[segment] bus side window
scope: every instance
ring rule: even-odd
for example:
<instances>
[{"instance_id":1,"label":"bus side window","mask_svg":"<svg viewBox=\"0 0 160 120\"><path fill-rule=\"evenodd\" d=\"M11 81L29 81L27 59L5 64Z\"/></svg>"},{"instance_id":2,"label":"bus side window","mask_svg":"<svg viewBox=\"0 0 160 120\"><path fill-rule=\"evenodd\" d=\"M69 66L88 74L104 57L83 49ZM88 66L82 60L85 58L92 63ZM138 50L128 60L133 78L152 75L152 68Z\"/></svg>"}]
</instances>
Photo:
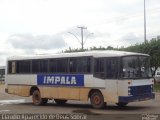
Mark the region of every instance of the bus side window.
<instances>
[{"instance_id":1,"label":"bus side window","mask_svg":"<svg viewBox=\"0 0 160 120\"><path fill-rule=\"evenodd\" d=\"M37 60L32 60L32 73L38 73L39 71L39 61Z\"/></svg>"},{"instance_id":2,"label":"bus side window","mask_svg":"<svg viewBox=\"0 0 160 120\"><path fill-rule=\"evenodd\" d=\"M49 62L49 69L50 73L56 73L57 71L57 60L55 59L50 59Z\"/></svg>"},{"instance_id":3,"label":"bus side window","mask_svg":"<svg viewBox=\"0 0 160 120\"><path fill-rule=\"evenodd\" d=\"M57 59L57 73L68 73L68 59L66 58L60 58L62 59Z\"/></svg>"},{"instance_id":4,"label":"bus side window","mask_svg":"<svg viewBox=\"0 0 160 120\"><path fill-rule=\"evenodd\" d=\"M48 60L44 59L39 59L41 60L32 60L32 73L47 73L48 71Z\"/></svg>"},{"instance_id":5,"label":"bus side window","mask_svg":"<svg viewBox=\"0 0 160 120\"><path fill-rule=\"evenodd\" d=\"M9 61L8 64L8 73L12 74L16 73L16 62L12 61Z\"/></svg>"},{"instance_id":6,"label":"bus side window","mask_svg":"<svg viewBox=\"0 0 160 120\"><path fill-rule=\"evenodd\" d=\"M91 58L87 57L81 57L77 58L70 58L69 63L69 69L70 73L85 73L83 74L87 73L90 73L91 71Z\"/></svg>"},{"instance_id":7,"label":"bus side window","mask_svg":"<svg viewBox=\"0 0 160 120\"><path fill-rule=\"evenodd\" d=\"M48 60L47 59L43 59L39 61L39 72L42 73L47 73L48 71Z\"/></svg>"},{"instance_id":8,"label":"bus side window","mask_svg":"<svg viewBox=\"0 0 160 120\"><path fill-rule=\"evenodd\" d=\"M90 73L91 71L91 64L90 66L91 62L91 58L87 57L81 57L83 58L79 58L77 64L77 69L79 73Z\"/></svg>"},{"instance_id":9,"label":"bus side window","mask_svg":"<svg viewBox=\"0 0 160 120\"><path fill-rule=\"evenodd\" d=\"M78 62L76 61L79 59L75 58L70 58L69 65L69 69L70 73L76 73L77 71L77 66Z\"/></svg>"},{"instance_id":10,"label":"bus side window","mask_svg":"<svg viewBox=\"0 0 160 120\"><path fill-rule=\"evenodd\" d=\"M105 72L104 71L104 67L105 63L104 58L97 58L96 60L95 58L94 65L94 76L99 78L103 78L104 79Z\"/></svg>"},{"instance_id":11,"label":"bus side window","mask_svg":"<svg viewBox=\"0 0 160 120\"><path fill-rule=\"evenodd\" d=\"M107 58L106 61L106 78L108 78L112 79L117 78L118 71L116 70L118 70L118 66L117 59L111 58Z\"/></svg>"},{"instance_id":12,"label":"bus side window","mask_svg":"<svg viewBox=\"0 0 160 120\"><path fill-rule=\"evenodd\" d=\"M16 69L16 73L24 73L24 74L32 72L30 70L31 65L31 61L29 60L19 60L21 61L17 61L16 64L17 64Z\"/></svg>"},{"instance_id":13,"label":"bus side window","mask_svg":"<svg viewBox=\"0 0 160 120\"><path fill-rule=\"evenodd\" d=\"M12 62L12 73L16 73L16 62Z\"/></svg>"}]
</instances>

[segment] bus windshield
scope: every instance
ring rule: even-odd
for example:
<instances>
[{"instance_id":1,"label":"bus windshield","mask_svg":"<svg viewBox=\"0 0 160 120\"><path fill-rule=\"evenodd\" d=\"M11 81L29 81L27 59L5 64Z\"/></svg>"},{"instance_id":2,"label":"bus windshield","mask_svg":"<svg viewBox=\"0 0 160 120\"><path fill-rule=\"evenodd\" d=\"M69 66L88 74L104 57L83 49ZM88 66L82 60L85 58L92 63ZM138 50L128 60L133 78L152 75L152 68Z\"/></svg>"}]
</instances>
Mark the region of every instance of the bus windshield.
<instances>
[{"instance_id":1,"label":"bus windshield","mask_svg":"<svg viewBox=\"0 0 160 120\"><path fill-rule=\"evenodd\" d=\"M137 79L146 78L150 78L151 76L150 61L149 57L147 56L124 56L126 57L122 57L121 72L120 74L121 78L126 78Z\"/></svg>"}]
</instances>

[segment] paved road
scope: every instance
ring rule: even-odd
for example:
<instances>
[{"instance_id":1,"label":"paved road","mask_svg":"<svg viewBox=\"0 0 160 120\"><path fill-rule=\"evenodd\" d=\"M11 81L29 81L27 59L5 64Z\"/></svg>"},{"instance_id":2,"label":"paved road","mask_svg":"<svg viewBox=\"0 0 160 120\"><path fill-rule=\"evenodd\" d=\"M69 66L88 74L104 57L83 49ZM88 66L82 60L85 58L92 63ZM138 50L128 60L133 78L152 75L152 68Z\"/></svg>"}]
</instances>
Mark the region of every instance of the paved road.
<instances>
[{"instance_id":1,"label":"paved road","mask_svg":"<svg viewBox=\"0 0 160 120\"><path fill-rule=\"evenodd\" d=\"M90 102L86 102L68 101L66 105L61 106L54 103L54 101L49 101L49 103L47 105L43 106L35 106L32 104L31 97L30 98L26 98L12 95L5 94L2 89L2 86L0 86L1 87L0 98L0 115L12 113L13 114L38 114L68 114L72 115L73 114L77 114L81 113L87 116L87 119L104 119L108 118L110 120L117 120L121 119L122 120L135 119L133 120L138 119L142 120L142 114L160 114L160 93L156 93L156 98L157 99L153 100L142 102L131 103L127 106L123 108L119 108L114 104L107 103L109 104L103 109L93 109L89 103ZM159 118L157 119L160 119L160 115Z\"/></svg>"}]
</instances>

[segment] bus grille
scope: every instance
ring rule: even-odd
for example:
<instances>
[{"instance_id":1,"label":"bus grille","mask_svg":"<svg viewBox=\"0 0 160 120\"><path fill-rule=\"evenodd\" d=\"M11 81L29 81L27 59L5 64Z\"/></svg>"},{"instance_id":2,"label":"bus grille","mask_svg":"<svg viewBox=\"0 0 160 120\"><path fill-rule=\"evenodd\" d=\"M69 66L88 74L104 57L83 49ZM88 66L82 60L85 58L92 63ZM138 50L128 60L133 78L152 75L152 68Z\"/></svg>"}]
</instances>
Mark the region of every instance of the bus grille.
<instances>
[{"instance_id":1,"label":"bus grille","mask_svg":"<svg viewBox=\"0 0 160 120\"><path fill-rule=\"evenodd\" d=\"M152 88L151 85L147 85L143 86L132 86L130 87L130 91L131 95L137 96L142 95L147 93L151 93L152 92Z\"/></svg>"}]
</instances>

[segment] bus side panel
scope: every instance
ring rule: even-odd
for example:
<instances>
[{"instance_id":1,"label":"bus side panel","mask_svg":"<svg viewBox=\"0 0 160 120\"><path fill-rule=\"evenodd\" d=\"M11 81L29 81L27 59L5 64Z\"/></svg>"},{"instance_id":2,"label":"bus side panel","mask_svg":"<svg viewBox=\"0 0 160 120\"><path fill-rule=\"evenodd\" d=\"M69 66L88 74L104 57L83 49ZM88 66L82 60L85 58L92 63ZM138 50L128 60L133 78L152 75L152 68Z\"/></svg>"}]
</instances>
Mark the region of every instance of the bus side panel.
<instances>
[{"instance_id":1,"label":"bus side panel","mask_svg":"<svg viewBox=\"0 0 160 120\"><path fill-rule=\"evenodd\" d=\"M148 85L153 85L154 83L153 84L153 79L143 79L139 80L132 80L131 85L131 86L135 86Z\"/></svg>"},{"instance_id":2,"label":"bus side panel","mask_svg":"<svg viewBox=\"0 0 160 120\"><path fill-rule=\"evenodd\" d=\"M131 83L131 80L118 80L118 96L128 96L128 88L129 84L127 83Z\"/></svg>"},{"instance_id":3,"label":"bus side panel","mask_svg":"<svg viewBox=\"0 0 160 120\"><path fill-rule=\"evenodd\" d=\"M6 75L5 84L5 88L6 88L8 93L11 94L13 94L21 96L30 96L30 89L32 85L36 85L37 83L36 79L37 79L36 75L31 75L21 74L15 75L17 74L8 74Z\"/></svg>"},{"instance_id":4,"label":"bus side panel","mask_svg":"<svg viewBox=\"0 0 160 120\"><path fill-rule=\"evenodd\" d=\"M76 87L78 88L72 87L50 87L44 86L46 87L39 86L40 91L41 93L41 97L44 98L57 99L61 99L74 100L78 100L87 101L88 99L88 94L90 90L90 88L80 88Z\"/></svg>"},{"instance_id":5,"label":"bus side panel","mask_svg":"<svg viewBox=\"0 0 160 120\"><path fill-rule=\"evenodd\" d=\"M100 88L105 88L105 80L104 79L94 78L94 83L93 87L94 87L97 88L95 87Z\"/></svg>"},{"instance_id":6,"label":"bus side panel","mask_svg":"<svg viewBox=\"0 0 160 120\"><path fill-rule=\"evenodd\" d=\"M41 97L43 98L47 98L60 99L68 99L79 100L80 98L80 94L79 89L81 88L76 87L78 88L70 87L50 87L44 86L42 87L43 86L39 87L41 93Z\"/></svg>"},{"instance_id":7,"label":"bus side panel","mask_svg":"<svg viewBox=\"0 0 160 120\"><path fill-rule=\"evenodd\" d=\"M87 87L93 87L94 85L94 81L93 83L94 80L93 75L88 75L84 74L84 86Z\"/></svg>"},{"instance_id":8,"label":"bus side panel","mask_svg":"<svg viewBox=\"0 0 160 120\"><path fill-rule=\"evenodd\" d=\"M67 98L68 99L72 99L79 100L79 95L80 97L79 92L79 88L70 88L72 87L68 88L66 87L62 88L64 87L59 87L59 98L63 99Z\"/></svg>"},{"instance_id":9,"label":"bus side panel","mask_svg":"<svg viewBox=\"0 0 160 120\"><path fill-rule=\"evenodd\" d=\"M7 87L9 95L10 94L12 94L25 97L29 97L30 95L30 90L31 86L17 85L8 85Z\"/></svg>"},{"instance_id":10,"label":"bus side panel","mask_svg":"<svg viewBox=\"0 0 160 120\"><path fill-rule=\"evenodd\" d=\"M95 77L92 76L94 75L86 75L85 73L84 78L85 78L84 81L84 86L86 87L90 87L94 88L92 87L99 88L105 88L105 80L104 79L100 79Z\"/></svg>"},{"instance_id":11,"label":"bus side panel","mask_svg":"<svg viewBox=\"0 0 160 120\"><path fill-rule=\"evenodd\" d=\"M42 86L38 86L38 87L40 91L42 99L43 98L58 98L58 87L52 87Z\"/></svg>"},{"instance_id":12,"label":"bus side panel","mask_svg":"<svg viewBox=\"0 0 160 120\"><path fill-rule=\"evenodd\" d=\"M19 74L18 75L14 74L9 74L11 75L6 75L6 82L5 80L6 84L13 84L16 85L14 84L19 85L37 85L37 76L33 74L33 75Z\"/></svg>"},{"instance_id":13,"label":"bus side panel","mask_svg":"<svg viewBox=\"0 0 160 120\"><path fill-rule=\"evenodd\" d=\"M89 91L92 89L90 88L80 88L80 100L85 101L89 100L88 99Z\"/></svg>"},{"instance_id":14,"label":"bus side panel","mask_svg":"<svg viewBox=\"0 0 160 120\"><path fill-rule=\"evenodd\" d=\"M105 102L109 102L116 103L118 102L118 97L117 84L117 80L113 79L114 80L107 80L109 79L105 80L106 89L104 90L102 90L102 94L103 92Z\"/></svg>"}]
</instances>

